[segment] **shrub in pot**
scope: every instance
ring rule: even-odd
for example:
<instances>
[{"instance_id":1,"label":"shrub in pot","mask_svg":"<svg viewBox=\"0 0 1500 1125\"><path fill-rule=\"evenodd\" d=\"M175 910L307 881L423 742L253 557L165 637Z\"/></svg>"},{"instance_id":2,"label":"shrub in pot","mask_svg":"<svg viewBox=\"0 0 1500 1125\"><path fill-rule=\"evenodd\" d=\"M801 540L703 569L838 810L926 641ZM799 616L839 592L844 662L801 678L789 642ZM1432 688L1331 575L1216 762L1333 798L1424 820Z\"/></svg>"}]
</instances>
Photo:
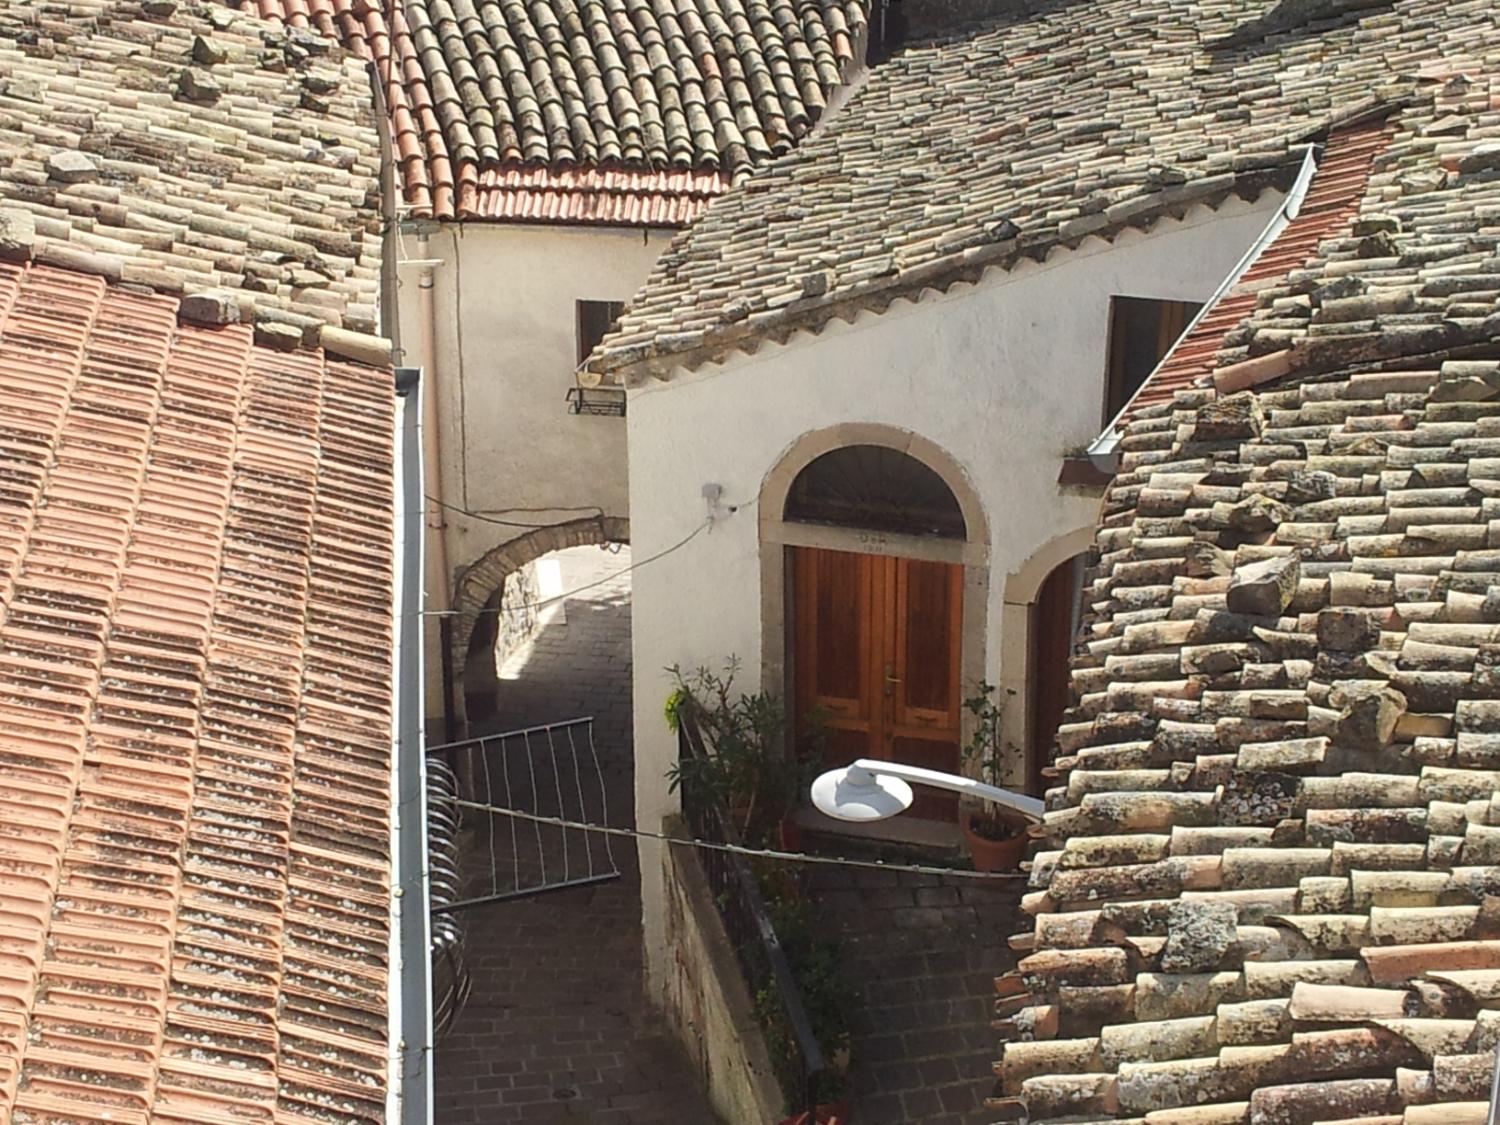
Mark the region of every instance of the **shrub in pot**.
<instances>
[{"instance_id":1,"label":"shrub in pot","mask_svg":"<svg viewBox=\"0 0 1500 1125\"><path fill-rule=\"evenodd\" d=\"M1029 843L1028 820L1019 814L988 801L965 806L961 811L961 825L976 871L1012 870L1019 866ZM1003 705L996 698L997 688L982 681L973 693L963 701L963 708L974 716L974 733L963 747L962 759L980 781L1003 788L1004 774L1002 731Z\"/></svg>"},{"instance_id":2,"label":"shrub in pot","mask_svg":"<svg viewBox=\"0 0 1500 1125\"><path fill-rule=\"evenodd\" d=\"M675 763L666 771L670 790L723 801L744 840L753 846L800 850L800 835L790 817L817 770L820 729L816 723L800 741L795 737L784 703L769 692L738 693L733 685L740 663L732 656L719 673L703 666L687 673L675 665L668 670L676 682L664 712L670 729L676 730L683 714L690 712L702 733L707 755Z\"/></svg>"}]
</instances>

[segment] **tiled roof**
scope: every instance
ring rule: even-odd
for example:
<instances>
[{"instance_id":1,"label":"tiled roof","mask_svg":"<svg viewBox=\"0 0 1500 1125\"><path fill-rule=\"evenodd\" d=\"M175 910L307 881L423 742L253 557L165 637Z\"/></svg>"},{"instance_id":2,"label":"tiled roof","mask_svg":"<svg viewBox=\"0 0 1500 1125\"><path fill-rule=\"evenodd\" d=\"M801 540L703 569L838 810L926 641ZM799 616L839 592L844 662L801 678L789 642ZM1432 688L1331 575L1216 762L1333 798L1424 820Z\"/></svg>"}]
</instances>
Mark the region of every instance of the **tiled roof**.
<instances>
[{"instance_id":1,"label":"tiled roof","mask_svg":"<svg viewBox=\"0 0 1500 1125\"><path fill-rule=\"evenodd\" d=\"M1295 217L1242 274L1233 288L1206 310L1148 378L1116 424L1121 426L1145 407L1171 402L1175 392L1210 374L1226 334L1255 309L1260 289L1313 260L1322 241L1345 230L1359 208L1376 155L1386 146L1390 130L1382 116L1336 130L1328 140L1313 181Z\"/></svg>"},{"instance_id":2,"label":"tiled roof","mask_svg":"<svg viewBox=\"0 0 1500 1125\"><path fill-rule=\"evenodd\" d=\"M391 122L407 205L418 217L677 225L691 220L725 185L805 137L856 60L867 22L868 0L547 0L493 0L479 5L433 0L231 0L295 27L316 29L376 63ZM687 183L671 175L622 178L618 172L695 173ZM595 181L579 170L602 173Z\"/></svg>"},{"instance_id":3,"label":"tiled roof","mask_svg":"<svg viewBox=\"0 0 1500 1125\"><path fill-rule=\"evenodd\" d=\"M1500 15L1488 0L1288 0L1277 10L1302 12L1306 21L1234 46L1234 34L1264 16L1267 0L1100 0L1036 6L1035 14L1001 21L973 36L909 50L873 70L836 116L790 156L777 160L711 210L659 258L648 281L588 364L591 372L637 379L717 360L766 338L782 340L858 309L884 310L891 302L1082 243L1239 193L1251 196L1269 183L1288 187L1297 146L1380 103L1412 90L1421 65L1500 42Z\"/></svg>"},{"instance_id":4,"label":"tiled roof","mask_svg":"<svg viewBox=\"0 0 1500 1125\"><path fill-rule=\"evenodd\" d=\"M77 1123L381 1122L385 1100L392 587L391 373L306 351L289 354L255 345L251 327L180 325L177 300L43 264L0 266L0 760L0 1121L38 1125Z\"/></svg>"},{"instance_id":5,"label":"tiled roof","mask_svg":"<svg viewBox=\"0 0 1500 1125\"><path fill-rule=\"evenodd\" d=\"M174 295L223 291L228 300L192 302L187 314L282 322L314 344L323 324L363 334L374 333L380 260L378 131L367 78L360 63L319 39L223 9L178 6L171 0L17 0L0 5L0 206L30 216L22 232L14 216L0 231L0 257L26 256Z\"/></svg>"},{"instance_id":6,"label":"tiled roof","mask_svg":"<svg viewBox=\"0 0 1500 1125\"><path fill-rule=\"evenodd\" d=\"M1003 1099L1023 1098L1032 1121L1138 1121L1151 1125L1298 1125L1315 1122L1445 1125L1483 1123L1500 1024L1500 378L1500 49L1476 32L1413 91L1354 211L1311 254L1299 244L1280 278L1262 277L1249 319L1226 333L1209 377L1138 413L1121 440L1121 470L1107 496L1082 639L1027 905L1035 917L1017 973L999 980Z\"/></svg>"}]
</instances>

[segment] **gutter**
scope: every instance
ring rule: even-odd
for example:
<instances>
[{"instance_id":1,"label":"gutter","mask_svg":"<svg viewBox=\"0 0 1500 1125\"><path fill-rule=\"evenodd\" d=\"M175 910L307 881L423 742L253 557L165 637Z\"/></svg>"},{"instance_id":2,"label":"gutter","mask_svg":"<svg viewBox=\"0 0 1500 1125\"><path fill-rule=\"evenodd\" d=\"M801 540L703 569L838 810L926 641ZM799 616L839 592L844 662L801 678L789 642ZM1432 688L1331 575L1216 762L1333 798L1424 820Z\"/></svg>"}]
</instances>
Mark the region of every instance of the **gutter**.
<instances>
[{"instance_id":1,"label":"gutter","mask_svg":"<svg viewBox=\"0 0 1500 1125\"><path fill-rule=\"evenodd\" d=\"M389 995L390 1034L388 1121L402 1125L431 1125L433 1117L433 1005L430 954L430 883L427 840L425 755L423 717L423 522L424 496L419 376L415 368L396 369L397 418L394 457L397 492L394 542L396 586L395 663L393 680L391 966Z\"/></svg>"},{"instance_id":2,"label":"gutter","mask_svg":"<svg viewBox=\"0 0 1500 1125\"><path fill-rule=\"evenodd\" d=\"M1180 344L1189 337L1198 325L1237 284L1245 273L1296 218L1309 190L1318 166L1318 145L1308 143L1296 178L1283 202L1261 233L1221 283L1209 300L1205 302L1183 332L1132 396L1087 449L1087 456L1097 470L1113 476L1119 465L1118 445L1123 433L1122 421L1130 412L1137 398L1159 370L1169 362Z\"/></svg>"}]
</instances>

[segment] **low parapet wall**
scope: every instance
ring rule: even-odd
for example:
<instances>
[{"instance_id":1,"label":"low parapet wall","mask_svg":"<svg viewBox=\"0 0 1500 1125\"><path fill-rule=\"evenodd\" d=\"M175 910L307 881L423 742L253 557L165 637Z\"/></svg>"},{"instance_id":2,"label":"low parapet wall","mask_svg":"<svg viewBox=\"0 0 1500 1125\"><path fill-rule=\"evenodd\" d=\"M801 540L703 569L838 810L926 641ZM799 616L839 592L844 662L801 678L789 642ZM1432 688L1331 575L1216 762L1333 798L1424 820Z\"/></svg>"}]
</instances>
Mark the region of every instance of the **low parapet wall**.
<instances>
[{"instance_id":1,"label":"low parapet wall","mask_svg":"<svg viewBox=\"0 0 1500 1125\"><path fill-rule=\"evenodd\" d=\"M665 937L672 965L664 980L661 1001L669 1027L700 1071L712 1105L728 1125L772 1125L784 1118L784 1098L776 1080L752 1002L694 849L680 846L662 849L665 886ZM666 817L663 822L663 833L680 838L689 834L678 817Z\"/></svg>"}]
</instances>

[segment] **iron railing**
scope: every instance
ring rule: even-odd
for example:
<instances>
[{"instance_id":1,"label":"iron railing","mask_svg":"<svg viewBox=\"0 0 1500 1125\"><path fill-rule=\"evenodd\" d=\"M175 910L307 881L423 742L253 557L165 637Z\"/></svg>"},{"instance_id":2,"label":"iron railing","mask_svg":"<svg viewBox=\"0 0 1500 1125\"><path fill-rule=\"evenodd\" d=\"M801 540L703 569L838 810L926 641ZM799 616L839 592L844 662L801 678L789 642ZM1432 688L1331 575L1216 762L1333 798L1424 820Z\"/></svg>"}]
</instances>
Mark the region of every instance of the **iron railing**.
<instances>
[{"instance_id":1,"label":"iron railing","mask_svg":"<svg viewBox=\"0 0 1500 1125\"><path fill-rule=\"evenodd\" d=\"M784 1034L767 1034L767 1044L791 1114L807 1113L813 1122L826 1064L800 991L748 857L742 854L701 848L697 853L746 983L761 1019L784 1019ZM741 846L743 839L723 801L691 784L682 785L683 817L696 839ZM678 711L679 762L708 755L703 734L686 707ZM684 769L685 779L693 771Z\"/></svg>"},{"instance_id":2,"label":"iron railing","mask_svg":"<svg viewBox=\"0 0 1500 1125\"><path fill-rule=\"evenodd\" d=\"M427 764L427 799L430 894L434 1021L436 1035L441 1038L452 1028L470 993L472 984L464 949L465 934L462 921L445 910L462 896L459 836L463 819L458 805L459 783L451 766L441 754L429 754Z\"/></svg>"}]
</instances>

